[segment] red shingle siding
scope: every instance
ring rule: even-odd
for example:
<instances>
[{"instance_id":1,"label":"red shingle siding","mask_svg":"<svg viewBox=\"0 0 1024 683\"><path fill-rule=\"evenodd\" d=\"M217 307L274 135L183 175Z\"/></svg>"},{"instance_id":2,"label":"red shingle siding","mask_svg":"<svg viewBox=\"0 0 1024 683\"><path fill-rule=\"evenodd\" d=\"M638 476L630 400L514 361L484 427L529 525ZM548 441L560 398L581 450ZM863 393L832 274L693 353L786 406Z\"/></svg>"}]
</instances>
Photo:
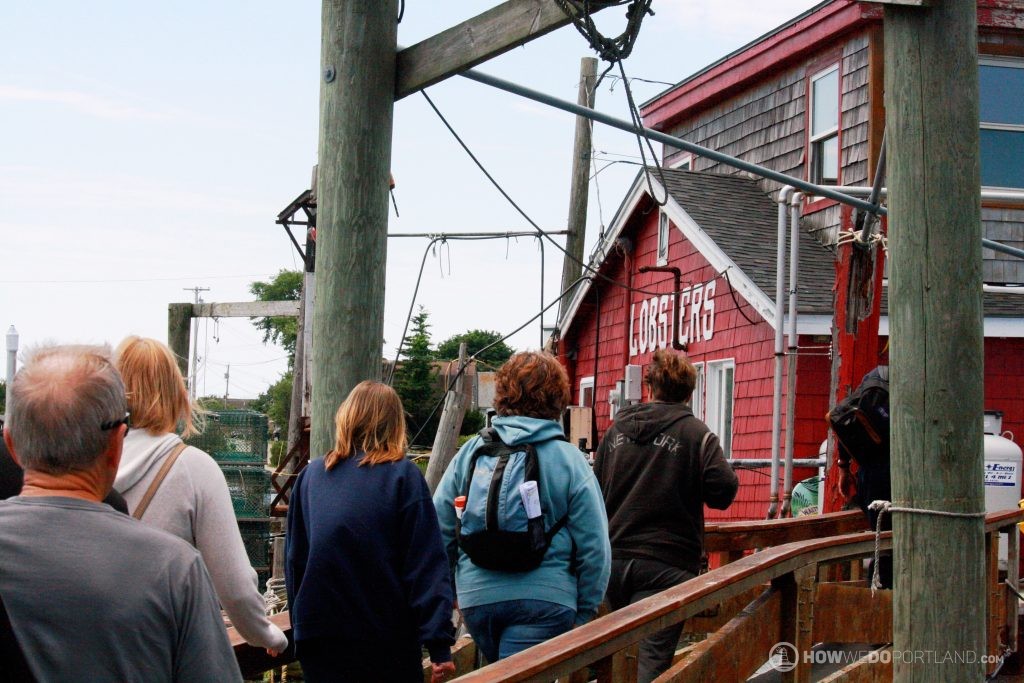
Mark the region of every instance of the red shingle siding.
<instances>
[{"instance_id":1,"label":"red shingle siding","mask_svg":"<svg viewBox=\"0 0 1024 683\"><path fill-rule=\"evenodd\" d=\"M774 364L774 330L737 294L736 298L751 323L737 309L728 285L674 226L670 231L669 264L680 268L683 287L714 282L712 339L700 337L689 345L688 354L694 363L731 359L735 360L733 422L733 457L768 459L771 455L772 400ZM599 435L605 431L610 423L608 394L623 377L626 363L647 366L653 353L650 349L629 358L630 309L633 305L634 339L640 339L637 323L642 302L672 291L672 276L665 273L639 273L639 267L656 265L658 211L651 211L630 238L634 245L632 255L624 259L621 254L610 255L602 272L618 282L627 282L627 267L632 274L632 288L645 291L629 291L606 282L600 283L600 350L596 388L596 410ZM830 368L829 358L818 349L811 349L815 355L801 355L798 364L798 397L794 455L799 458L814 456L826 434L824 415L827 409ZM562 345L566 353L575 350L573 400L579 401L579 379L594 375L595 299L592 291ZM770 489L767 469L738 471L742 486L735 503L726 511L708 511L708 519L757 519L766 516ZM795 471L794 482L815 474L812 470ZM670 314L666 323L668 343L672 335ZM801 347L811 343L810 338L800 338Z\"/></svg>"},{"instance_id":2,"label":"red shingle siding","mask_svg":"<svg viewBox=\"0 0 1024 683\"><path fill-rule=\"evenodd\" d=\"M985 410L1003 410L1003 430L1013 432L1014 440L1019 444L1024 442L1024 338L988 338L984 342L985 358Z\"/></svg>"}]
</instances>

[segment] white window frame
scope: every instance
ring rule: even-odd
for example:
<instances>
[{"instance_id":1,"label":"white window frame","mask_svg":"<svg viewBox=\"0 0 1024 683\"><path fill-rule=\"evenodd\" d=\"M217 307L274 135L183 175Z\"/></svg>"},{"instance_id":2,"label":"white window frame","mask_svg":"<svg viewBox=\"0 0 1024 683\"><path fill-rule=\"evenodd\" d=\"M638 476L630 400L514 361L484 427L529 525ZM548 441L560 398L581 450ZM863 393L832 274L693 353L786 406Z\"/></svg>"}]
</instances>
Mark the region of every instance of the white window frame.
<instances>
[{"instance_id":1,"label":"white window frame","mask_svg":"<svg viewBox=\"0 0 1024 683\"><path fill-rule=\"evenodd\" d=\"M676 158L668 167L672 169L688 170L693 170L693 162L694 158L693 154L684 154Z\"/></svg>"},{"instance_id":2,"label":"white window frame","mask_svg":"<svg viewBox=\"0 0 1024 683\"><path fill-rule=\"evenodd\" d=\"M991 56L978 57L979 68L985 66L1024 69L1024 59L1011 57ZM992 130L1010 132L1024 133L1024 124L987 123L982 120L979 123L979 128L985 130ZM1020 187L983 186L983 187L993 189L999 189L1020 190Z\"/></svg>"},{"instance_id":3,"label":"white window frame","mask_svg":"<svg viewBox=\"0 0 1024 683\"><path fill-rule=\"evenodd\" d=\"M828 184L822 173L817 151L828 140L834 136L837 140L837 147L842 112L841 108L842 84L838 62L816 73L809 79L807 96L809 104L808 111L807 128L809 143L809 155L808 177L810 181L819 184ZM815 109L814 94L814 83L832 74L836 73L838 94L840 101L837 106L836 126L812 135ZM837 149L837 166L835 170L836 176L834 184L838 184L841 176L841 149Z\"/></svg>"},{"instance_id":4,"label":"white window frame","mask_svg":"<svg viewBox=\"0 0 1024 683\"><path fill-rule=\"evenodd\" d=\"M703 421L704 419L703 411L704 407L704 389L705 379L703 362L694 363L697 372L695 388L690 401L691 410L696 417Z\"/></svg>"},{"instance_id":5,"label":"white window frame","mask_svg":"<svg viewBox=\"0 0 1024 683\"><path fill-rule=\"evenodd\" d=\"M731 358L706 362L706 402L704 422L719 437L721 446L726 457L732 457L732 438L735 422L734 408L735 398L735 359Z\"/></svg>"},{"instance_id":6,"label":"white window frame","mask_svg":"<svg viewBox=\"0 0 1024 683\"><path fill-rule=\"evenodd\" d=\"M579 401L578 406L594 408L596 401L595 380L594 376L588 376L586 377L581 377L579 381L579 392L578 397ZM588 405L584 400L584 392L586 389L590 389L590 402Z\"/></svg>"},{"instance_id":7,"label":"white window frame","mask_svg":"<svg viewBox=\"0 0 1024 683\"><path fill-rule=\"evenodd\" d=\"M671 228L671 224L667 215L664 211L660 211L658 222L658 238L657 265L660 266L666 265L668 261L668 251Z\"/></svg>"}]
</instances>

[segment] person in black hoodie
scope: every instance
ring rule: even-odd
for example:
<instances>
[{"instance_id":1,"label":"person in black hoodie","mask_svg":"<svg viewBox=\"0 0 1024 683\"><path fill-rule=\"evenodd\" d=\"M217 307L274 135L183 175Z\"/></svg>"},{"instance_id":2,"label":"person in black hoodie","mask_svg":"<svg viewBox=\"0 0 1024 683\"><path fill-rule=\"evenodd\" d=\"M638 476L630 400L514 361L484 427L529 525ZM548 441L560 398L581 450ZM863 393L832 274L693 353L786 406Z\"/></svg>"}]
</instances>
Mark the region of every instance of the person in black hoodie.
<instances>
[{"instance_id":1,"label":"person in black hoodie","mask_svg":"<svg viewBox=\"0 0 1024 683\"><path fill-rule=\"evenodd\" d=\"M738 479L724 456L717 436L693 414L689 404L696 382L696 369L685 356L662 350L656 352L645 376L652 401L623 408L601 442L593 465L607 508L612 554L612 573L606 597L612 609L618 609L689 580L700 572L703 555L703 505L725 510L732 502L738 489ZM651 635L640 644L638 681L644 683L652 680L669 667L683 626L682 622Z\"/></svg>"}]
</instances>

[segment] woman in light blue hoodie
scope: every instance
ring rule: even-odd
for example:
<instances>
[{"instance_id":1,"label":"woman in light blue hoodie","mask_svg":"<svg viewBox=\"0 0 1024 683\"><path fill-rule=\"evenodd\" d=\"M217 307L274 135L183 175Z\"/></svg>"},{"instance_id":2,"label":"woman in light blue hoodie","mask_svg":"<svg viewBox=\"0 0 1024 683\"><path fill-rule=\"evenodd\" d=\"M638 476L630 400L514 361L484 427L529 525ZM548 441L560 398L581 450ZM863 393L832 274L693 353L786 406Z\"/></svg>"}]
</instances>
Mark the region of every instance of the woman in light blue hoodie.
<instances>
[{"instance_id":1,"label":"woman in light blue hoodie","mask_svg":"<svg viewBox=\"0 0 1024 683\"><path fill-rule=\"evenodd\" d=\"M538 488L545 529L550 531L565 517L566 523L554 534L538 568L520 572L485 569L474 563L457 543L455 499L464 492L473 454L484 440L475 436L458 452L445 473L434 496L442 534L454 569L458 603L473 640L491 663L567 631L594 618L609 580L611 555L606 514L600 488L582 452L565 441L559 419L570 398L568 379L564 368L550 354L530 352L515 354L495 375L495 408L498 415L491 424L503 443L509 446L533 444L539 463Z\"/></svg>"}]
</instances>

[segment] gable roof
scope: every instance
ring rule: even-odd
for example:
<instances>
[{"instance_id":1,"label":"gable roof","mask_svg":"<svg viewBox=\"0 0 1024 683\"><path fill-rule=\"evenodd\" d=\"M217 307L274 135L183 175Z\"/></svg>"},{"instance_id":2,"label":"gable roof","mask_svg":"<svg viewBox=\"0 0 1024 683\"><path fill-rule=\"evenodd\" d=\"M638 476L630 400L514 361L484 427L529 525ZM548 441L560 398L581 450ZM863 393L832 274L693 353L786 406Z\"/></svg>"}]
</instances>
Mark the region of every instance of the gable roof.
<instances>
[{"instance_id":1,"label":"gable roof","mask_svg":"<svg viewBox=\"0 0 1024 683\"><path fill-rule=\"evenodd\" d=\"M664 211L675 225L717 272L728 272L729 284L774 328L774 303L777 232L777 206L761 188L757 181L746 177L675 169L651 169L650 180L656 195L669 198ZM799 316L815 315L832 316L833 257L830 252L808 234L801 233L797 295ZM651 201L642 170L633 183L602 242L597 247L590 267L600 270L616 239L621 236L634 212L642 201ZM572 298L560 325L560 332L564 337L578 308L591 288L588 281Z\"/></svg>"},{"instance_id":2,"label":"gable roof","mask_svg":"<svg viewBox=\"0 0 1024 683\"><path fill-rule=\"evenodd\" d=\"M663 210L683 235L719 273L728 272L729 284L774 329L774 306L778 206L762 189L758 181L742 176L673 169L651 169L650 180L657 197L667 196L668 201ZM798 259L798 333L803 334L830 334L833 313L834 253L801 229ZM986 336L1021 336L1024 332L1024 295L987 292L983 296ZM590 267L600 272L615 242L627 228L633 215L643 202L651 203L647 182L641 169L616 213L603 240L595 249ZM592 284L588 280L573 296L560 323L560 334L564 337ZM887 288L883 287L881 329L887 335Z\"/></svg>"},{"instance_id":3,"label":"gable roof","mask_svg":"<svg viewBox=\"0 0 1024 683\"><path fill-rule=\"evenodd\" d=\"M666 186L674 200L684 207L686 212L736 264L773 303L776 277L777 205L762 189L758 181L741 176L715 174L671 169L664 172ZM798 313L831 315L833 310L832 284L835 278L833 254L805 231L800 231L798 289Z\"/></svg>"}]
</instances>

